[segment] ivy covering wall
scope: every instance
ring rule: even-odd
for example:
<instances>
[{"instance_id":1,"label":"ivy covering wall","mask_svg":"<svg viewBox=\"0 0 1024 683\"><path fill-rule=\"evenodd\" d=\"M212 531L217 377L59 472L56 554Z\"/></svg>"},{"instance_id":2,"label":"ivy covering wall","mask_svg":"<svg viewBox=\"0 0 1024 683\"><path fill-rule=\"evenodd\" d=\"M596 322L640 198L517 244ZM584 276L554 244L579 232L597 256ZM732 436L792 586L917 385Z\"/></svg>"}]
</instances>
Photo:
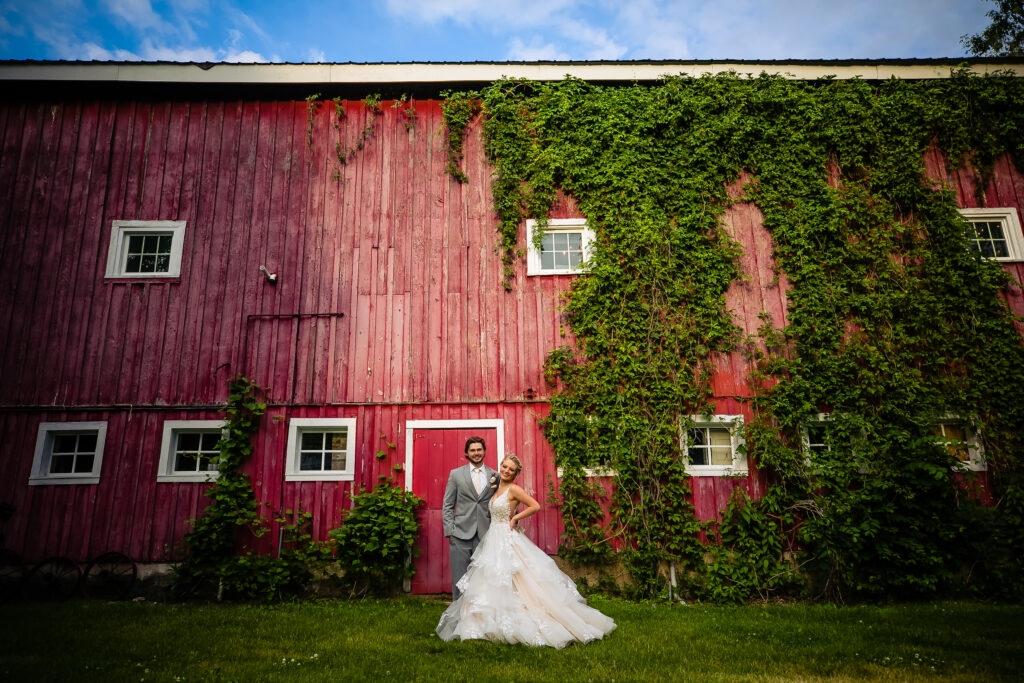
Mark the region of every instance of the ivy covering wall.
<instances>
[{"instance_id":1,"label":"ivy covering wall","mask_svg":"<svg viewBox=\"0 0 1024 683\"><path fill-rule=\"evenodd\" d=\"M476 92L448 93L445 110L452 174L464 182L458 167L465 128L480 114L487 154L495 169L493 192L509 278L524 218L545 219L560 192L572 196L597 236L588 273L577 278L563 308L576 342L550 353L545 369L557 388L543 427L564 473L559 487L565 531L562 553L597 565L617 556L630 568L638 593L662 592L670 562L696 597L741 600L799 590L836 597L925 595L966 590L991 595L1024 597L1024 347L1001 293L1010 283L1002 268L970 251L953 193L925 175L923 156L937 145L953 167L972 166L983 189L1001 155L1024 161L1024 80L1006 75L979 77L961 69L947 78L924 81L792 80L769 76L671 77L654 84L603 87L571 78L551 83L504 80ZM751 356L756 393L745 432L748 459L770 478L769 492L757 502L736 495L718 527L704 527L695 516L679 437L689 415L716 413L709 384L717 356L740 348ZM772 236L774 259L789 281L787 324L765 317L758 338L743 338L725 305L725 292L738 277L739 246L724 231L721 218L732 200L756 203ZM977 429L991 476L995 505L979 505L970 473L955 474L959 463L934 434L934 425L954 415ZM610 517L583 469L596 465L616 471ZM802 429L826 412L829 448L808 454L802 446ZM739 200L728 192L740 178L746 180Z\"/></svg>"}]
</instances>

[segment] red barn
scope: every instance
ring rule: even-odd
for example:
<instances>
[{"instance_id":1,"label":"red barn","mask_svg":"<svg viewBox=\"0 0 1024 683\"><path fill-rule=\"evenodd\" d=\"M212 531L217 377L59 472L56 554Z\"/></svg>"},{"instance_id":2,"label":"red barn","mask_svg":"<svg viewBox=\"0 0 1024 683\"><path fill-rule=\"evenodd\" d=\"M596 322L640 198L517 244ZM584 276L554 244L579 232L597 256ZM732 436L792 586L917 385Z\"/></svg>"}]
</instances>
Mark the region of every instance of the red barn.
<instances>
[{"instance_id":1,"label":"red barn","mask_svg":"<svg viewBox=\"0 0 1024 683\"><path fill-rule=\"evenodd\" d=\"M274 510L299 509L312 513L317 537L325 539L356 491L392 474L428 501L415 592L442 592L450 587L438 509L448 470L461 463L466 436L484 435L492 467L503 453L515 453L525 462L525 487L542 501L557 478L552 452L538 427L551 393L541 370L546 355L565 341L558 308L589 237L582 217L568 199L552 215L552 244L539 249L521 232L522 258L507 291L478 121L467 134L464 185L447 175L439 92L511 76L619 82L654 80L662 74L763 70L803 77L927 78L948 76L952 61L707 64L703 63L244 65L5 62L0 67L5 96L0 104L0 302L0 435L0 500L14 505L4 542L30 562L58 554L80 562L112 549L143 563L172 563L189 521L202 511L211 471L206 458L216 441L229 378L241 373L268 387L268 407L249 467L257 496ZM766 483L718 433L747 414L748 362L738 354L723 361L713 384L719 423L709 422L709 448L728 448L733 464L694 467L694 502L701 518L714 518L737 484L757 497ZM772 273L770 238L753 206L739 203L725 216L729 231L743 247L742 267L750 280L735 283L727 301L747 333L754 333L762 310L785 322L787 286ZM1014 241L1006 266L1020 282L1024 275L1019 209L1024 199L1024 179L1005 160L997 166L984 217L1004 224ZM557 510L548 506L523 526L545 551L556 553L560 526ZM963 208L976 207L971 175L949 178L936 155L929 168L957 188ZM1010 304L1024 315L1024 300L1017 289ZM382 92L380 107L361 99ZM260 541L272 551L276 532ZM321 92L320 106L306 100Z\"/></svg>"}]
</instances>

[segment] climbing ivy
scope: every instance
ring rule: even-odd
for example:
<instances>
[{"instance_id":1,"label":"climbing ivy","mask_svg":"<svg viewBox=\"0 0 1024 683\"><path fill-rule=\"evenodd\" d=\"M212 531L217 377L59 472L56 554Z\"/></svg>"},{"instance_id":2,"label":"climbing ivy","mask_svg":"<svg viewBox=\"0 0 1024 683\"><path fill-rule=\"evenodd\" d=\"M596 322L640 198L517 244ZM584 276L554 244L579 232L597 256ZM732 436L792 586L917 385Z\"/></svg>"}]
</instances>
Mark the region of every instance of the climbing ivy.
<instances>
[{"instance_id":1,"label":"climbing ivy","mask_svg":"<svg viewBox=\"0 0 1024 683\"><path fill-rule=\"evenodd\" d=\"M236 556L239 534L245 532L258 536L265 532L248 474L238 471L250 458L254 449L252 441L266 407L258 398L259 387L245 377L236 377L230 381L228 403L225 409L226 422L221 438L217 445L218 454L210 459L217 465L218 479L204 494L211 500L201 516L191 521L192 528L184 537L185 558L174 569L174 590L181 597L193 597L215 595L222 598L224 589L223 578L234 574L233 569L240 559Z\"/></svg>"},{"instance_id":2,"label":"climbing ivy","mask_svg":"<svg viewBox=\"0 0 1024 683\"><path fill-rule=\"evenodd\" d=\"M732 600L769 595L796 585L787 557L809 573L811 591L833 597L930 594L959 587L1024 594L1023 552L1020 510L1024 412L1024 347L1001 293L1011 284L999 266L970 252L953 192L925 174L924 156L937 145L952 168L972 167L981 199L1001 155L1024 161L1024 81L1006 74L978 77L963 69L946 78L925 81L793 80L772 76L669 77L651 85L601 86L570 78L553 83L501 80L475 93L450 94L445 106L450 162L457 165L466 128L480 106L486 154L494 165L493 194L508 278L513 278L518 234L525 218L545 219L560 192L573 197L597 236L587 273L576 279L562 306L574 340L549 354L545 368L555 390L544 429L562 470L563 551L579 559L606 560L615 544L641 592L657 593L667 561L686 568L698 594ZM715 413L710 382L717 358L739 348L748 354L755 394L746 431L747 455L772 483L763 501L734 501L719 530L721 545L708 547L702 539L714 530L696 521L679 437L690 415ZM776 268L789 284L787 320L764 319L760 335L743 339L725 306L725 292L739 277L739 247L722 229L722 214L736 200L756 204L772 237ZM978 431L992 477L996 505L984 514L932 426L951 415L969 420ZM616 471L609 523L583 470L597 465ZM805 453L801 435L820 413L828 413L828 448ZM983 522L998 548L984 552L965 541L978 535Z\"/></svg>"}]
</instances>

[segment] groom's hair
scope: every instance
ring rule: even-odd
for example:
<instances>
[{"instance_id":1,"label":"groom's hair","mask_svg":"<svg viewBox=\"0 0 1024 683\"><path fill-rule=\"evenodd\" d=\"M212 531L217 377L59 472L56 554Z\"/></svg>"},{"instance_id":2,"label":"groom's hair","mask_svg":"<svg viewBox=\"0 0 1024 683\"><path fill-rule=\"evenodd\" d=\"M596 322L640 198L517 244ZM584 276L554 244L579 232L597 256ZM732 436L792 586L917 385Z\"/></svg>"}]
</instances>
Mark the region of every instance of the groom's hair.
<instances>
[{"instance_id":1,"label":"groom's hair","mask_svg":"<svg viewBox=\"0 0 1024 683\"><path fill-rule=\"evenodd\" d=\"M485 440L481 437L477 436L473 436L468 439L465 445L464 453L468 456L468 452L471 445L475 443L479 443L486 452L486 447Z\"/></svg>"}]
</instances>

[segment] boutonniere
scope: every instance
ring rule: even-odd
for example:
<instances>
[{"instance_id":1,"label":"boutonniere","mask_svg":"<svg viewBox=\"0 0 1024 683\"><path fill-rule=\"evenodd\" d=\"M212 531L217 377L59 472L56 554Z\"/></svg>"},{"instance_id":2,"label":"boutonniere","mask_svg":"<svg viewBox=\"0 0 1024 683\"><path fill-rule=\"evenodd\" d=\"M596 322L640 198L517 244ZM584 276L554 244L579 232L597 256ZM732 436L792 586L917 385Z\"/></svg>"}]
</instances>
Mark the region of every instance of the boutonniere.
<instances>
[{"instance_id":1,"label":"boutonniere","mask_svg":"<svg viewBox=\"0 0 1024 683\"><path fill-rule=\"evenodd\" d=\"M497 487L497 483L496 483L498 478L497 474L492 474L489 481L491 489L496 489Z\"/></svg>"}]
</instances>

